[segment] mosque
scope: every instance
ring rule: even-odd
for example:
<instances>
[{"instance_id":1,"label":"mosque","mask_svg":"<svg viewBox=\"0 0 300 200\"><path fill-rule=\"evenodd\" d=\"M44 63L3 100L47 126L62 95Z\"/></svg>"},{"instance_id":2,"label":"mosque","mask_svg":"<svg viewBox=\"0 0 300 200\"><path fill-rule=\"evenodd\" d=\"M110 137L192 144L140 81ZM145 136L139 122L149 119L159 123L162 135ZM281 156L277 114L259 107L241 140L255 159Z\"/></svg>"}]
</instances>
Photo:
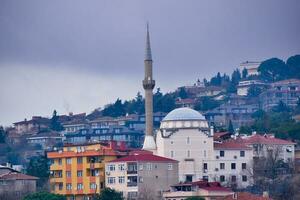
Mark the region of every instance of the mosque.
<instances>
[{"instance_id":1,"label":"mosque","mask_svg":"<svg viewBox=\"0 0 300 200\"><path fill-rule=\"evenodd\" d=\"M149 29L147 25L147 31L145 55L144 66L145 64L145 76L143 82L145 93L146 129L143 150L153 151L153 154L177 160L179 161L179 182L189 182L201 180L217 181L224 185L240 188L246 187L252 183L252 162L253 154L252 149L244 144L234 141L223 143L214 142L214 128L210 127L204 116L197 111L189 108L178 108L170 112L162 121L159 128L154 135L153 126L153 95L152 91L155 85L152 73L152 55L151 53Z\"/></svg>"}]
</instances>

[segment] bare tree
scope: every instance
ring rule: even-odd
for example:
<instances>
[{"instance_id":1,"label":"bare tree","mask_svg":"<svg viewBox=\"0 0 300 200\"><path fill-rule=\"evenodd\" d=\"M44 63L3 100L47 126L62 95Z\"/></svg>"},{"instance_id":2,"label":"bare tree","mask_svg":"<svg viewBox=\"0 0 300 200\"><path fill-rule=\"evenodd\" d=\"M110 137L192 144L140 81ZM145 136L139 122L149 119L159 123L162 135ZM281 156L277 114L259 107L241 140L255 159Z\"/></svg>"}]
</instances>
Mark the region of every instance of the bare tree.
<instances>
[{"instance_id":1,"label":"bare tree","mask_svg":"<svg viewBox=\"0 0 300 200\"><path fill-rule=\"evenodd\" d=\"M162 198L158 196L155 191L150 188L152 187L144 186L140 188L138 194L138 200L157 200Z\"/></svg>"}]
</instances>

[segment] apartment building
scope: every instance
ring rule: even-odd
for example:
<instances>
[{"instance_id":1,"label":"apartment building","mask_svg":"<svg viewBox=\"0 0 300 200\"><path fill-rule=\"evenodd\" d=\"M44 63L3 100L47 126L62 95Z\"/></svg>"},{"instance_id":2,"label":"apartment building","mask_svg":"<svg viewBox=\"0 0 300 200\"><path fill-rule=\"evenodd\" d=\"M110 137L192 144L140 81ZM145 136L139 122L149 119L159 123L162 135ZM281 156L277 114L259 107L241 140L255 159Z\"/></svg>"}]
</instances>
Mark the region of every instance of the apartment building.
<instances>
[{"instance_id":1,"label":"apartment building","mask_svg":"<svg viewBox=\"0 0 300 200\"><path fill-rule=\"evenodd\" d=\"M150 196L155 198L153 199L161 199L163 191L168 189L170 185L177 183L178 179L178 161L171 159L154 155L150 153L143 153L139 154L133 154L129 156L117 159L106 163L106 186L122 192L124 197L127 199L148 199L145 197Z\"/></svg>"},{"instance_id":2,"label":"apartment building","mask_svg":"<svg viewBox=\"0 0 300 200\"><path fill-rule=\"evenodd\" d=\"M127 150L124 143L111 141L113 142L99 143L91 143L72 145L66 144L63 149L47 153L48 158L51 159L50 174L50 178L51 192L58 194L66 195L69 200L77 200L88 199L96 193L98 193L105 187L105 163L121 156L127 155Z\"/></svg>"}]
</instances>

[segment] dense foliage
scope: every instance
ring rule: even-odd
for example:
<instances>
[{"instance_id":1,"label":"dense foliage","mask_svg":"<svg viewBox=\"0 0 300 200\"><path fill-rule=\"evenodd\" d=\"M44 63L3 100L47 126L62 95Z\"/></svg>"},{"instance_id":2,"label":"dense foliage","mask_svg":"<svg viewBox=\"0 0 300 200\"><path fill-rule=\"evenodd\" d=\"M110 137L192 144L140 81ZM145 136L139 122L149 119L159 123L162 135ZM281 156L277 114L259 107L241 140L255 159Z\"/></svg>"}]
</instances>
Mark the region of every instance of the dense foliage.
<instances>
[{"instance_id":1,"label":"dense foliage","mask_svg":"<svg viewBox=\"0 0 300 200\"><path fill-rule=\"evenodd\" d=\"M36 156L38 157L33 157L31 158L26 170L27 175L31 175L39 178L38 183L37 181L37 186L40 188L44 187L48 180L49 174L49 161L46 156Z\"/></svg>"},{"instance_id":2,"label":"dense foliage","mask_svg":"<svg viewBox=\"0 0 300 200\"><path fill-rule=\"evenodd\" d=\"M0 143L5 143L5 131L3 127L1 125L0 127Z\"/></svg>"},{"instance_id":3,"label":"dense foliage","mask_svg":"<svg viewBox=\"0 0 300 200\"><path fill-rule=\"evenodd\" d=\"M63 126L60 124L59 120L59 116L57 115L57 111L55 110L54 109L53 113L50 123L51 123L50 126L51 129L55 131L59 131L63 130Z\"/></svg>"},{"instance_id":4,"label":"dense foliage","mask_svg":"<svg viewBox=\"0 0 300 200\"><path fill-rule=\"evenodd\" d=\"M65 196L57 194L54 194L46 192L36 192L38 193L33 193L25 196L23 199L24 200L67 200L67 198Z\"/></svg>"},{"instance_id":5,"label":"dense foliage","mask_svg":"<svg viewBox=\"0 0 300 200\"><path fill-rule=\"evenodd\" d=\"M240 129L240 133L249 134L253 131L256 131L262 133L274 133L277 137L285 139L289 138L297 140L300 140L300 122L296 122L292 117L294 115L295 111L293 111L289 108L283 103L281 102L278 106L274 107L271 111L267 112L260 110L254 113L252 117L253 117L255 121L253 125L249 127L241 127ZM297 111L300 108L296 108Z\"/></svg>"},{"instance_id":6,"label":"dense foliage","mask_svg":"<svg viewBox=\"0 0 300 200\"><path fill-rule=\"evenodd\" d=\"M122 193L116 191L116 190L110 188L106 188L104 189L103 189L99 195L96 195L94 199L97 200L122 200L124 199L122 195Z\"/></svg>"}]
</instances>

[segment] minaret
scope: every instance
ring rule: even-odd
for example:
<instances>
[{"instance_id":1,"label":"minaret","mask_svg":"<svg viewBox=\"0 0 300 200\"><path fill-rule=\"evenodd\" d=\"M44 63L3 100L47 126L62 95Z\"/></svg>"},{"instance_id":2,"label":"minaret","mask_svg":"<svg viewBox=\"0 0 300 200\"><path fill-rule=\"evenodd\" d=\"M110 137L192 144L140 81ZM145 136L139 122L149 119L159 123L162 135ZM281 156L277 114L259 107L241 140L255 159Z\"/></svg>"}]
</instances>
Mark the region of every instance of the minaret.
<instances>
[{"instance_id":1,"label":"minaret","mask_svg":"<svg viewBox=\"0 0 300 200\"><path fill-rule=\"evenodd\" d=\"M145 137L143 147L144 150L156 150L156 144L153 135L153 89L155 85L155 81L153 80L152 71L152 59L150 43L149 27L147 23L147 34L146 39L145 58L144 62L145 70L145 76L143 82L143 87L145 91L145 110L146 122Z\"/></svg>"}]
</instances>

